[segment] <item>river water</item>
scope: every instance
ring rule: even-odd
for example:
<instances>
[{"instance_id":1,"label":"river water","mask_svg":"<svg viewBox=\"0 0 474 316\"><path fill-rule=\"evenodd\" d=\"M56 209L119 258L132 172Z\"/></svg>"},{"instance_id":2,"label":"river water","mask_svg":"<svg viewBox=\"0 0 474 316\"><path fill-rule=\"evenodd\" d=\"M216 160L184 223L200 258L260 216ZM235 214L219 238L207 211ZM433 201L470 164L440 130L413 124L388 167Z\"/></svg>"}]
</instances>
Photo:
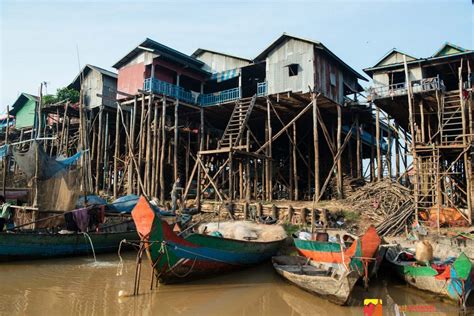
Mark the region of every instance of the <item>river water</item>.
<instances>
[{"instance_id":1,"label":"river water","mask_svg":"<svg viewBox=\"0 0 474 316\"><path fill-rule=\"evenodd\" d=\"M394 315L394 304L398 304L400 309L407 308L430 311L424 315L432 315L435 310L437 315L459 315L457 307L449 303L444 303L438 298L418 291L393 280L372 279L370 290L367 292L357 285L349 306L339 307L287 283L274 273L269 263L245 270L213 278L174 285L161 285L150 291L151 269L145 257L140 286L140 296L119 296L119 291L132 292L135 270L135 253L129 252L123 255L123 266L119 265L119 258L116 254L97 256L97 263L91 258L73 258L24 262L0 263L0 315L198 315L363 315L363 298L381 298L384 309L384 315Z\"/></svg>"}]
</instances>

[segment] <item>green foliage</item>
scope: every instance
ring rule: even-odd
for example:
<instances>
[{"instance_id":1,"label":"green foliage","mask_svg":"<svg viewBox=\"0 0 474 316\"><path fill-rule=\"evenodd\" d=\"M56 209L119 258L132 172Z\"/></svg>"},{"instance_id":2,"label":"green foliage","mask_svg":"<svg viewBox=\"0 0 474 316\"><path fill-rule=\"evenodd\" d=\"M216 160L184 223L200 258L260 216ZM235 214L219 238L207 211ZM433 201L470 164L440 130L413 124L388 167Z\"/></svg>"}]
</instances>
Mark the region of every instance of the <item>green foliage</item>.
<instances>
[{"instance_id":1,"label":"green foliage","mask_svg":"<svg viewBox=\"0 0 474 316\"><path fill-rule=\"evenodd\" d=\"M58 102L63 101L69 100L70 102L75 103L79 101L79 92L76 90L65 87L63 88L57 89L56 95L47 95L43 96L43 104L53 104Z\"/></svg>"},{"instance_id":2,"label":"green foliage","mask_svg":"<svg viewBox=\"0 0 474 316\"><path fill-rule=\"evenodd\" d=\"M57 102L57 99L55 95L44 95L42 101L43 99L43 104L53 104Z\"/></svg>"},{"instance_id":3,"label":"green foliage","mask_svg":"<svg viewBox=\"0 0 474 316\"><path fill-rule=\"evenodd\" d=\"M65 87L66 88L61 88L57 90L57 92L56 96L58 101L67 100L68 100L73 103L75 103L79 101L79 92L76 90Z\"/></svg>"}]
</instances>

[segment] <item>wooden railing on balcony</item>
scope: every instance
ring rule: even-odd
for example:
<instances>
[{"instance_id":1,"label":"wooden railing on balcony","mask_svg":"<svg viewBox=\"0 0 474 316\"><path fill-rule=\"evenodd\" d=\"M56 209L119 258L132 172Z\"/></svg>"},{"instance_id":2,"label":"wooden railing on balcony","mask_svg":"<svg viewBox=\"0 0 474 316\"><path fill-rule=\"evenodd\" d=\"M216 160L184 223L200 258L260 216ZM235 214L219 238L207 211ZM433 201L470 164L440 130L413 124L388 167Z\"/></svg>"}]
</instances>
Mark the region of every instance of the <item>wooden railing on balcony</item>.
<instances>
[{"instance_id":1,"label":"wooden railing on balcony","mask_svg":"<svg viewBox=\"0 0 474 316\"><path fill-rule=\"evenodd\" d=\"M404 82L400 83L394 84L369 88L368 92L373 100L383 98L394 97L408 94L408 85ZM444 85L443 81L438 78L440 77L433 77L431 78L423 78L425 79L411 81L411 84L413 93L418 93L431 91L435 90L439 90L443 89Z\"/></svg>"}]
</instances>

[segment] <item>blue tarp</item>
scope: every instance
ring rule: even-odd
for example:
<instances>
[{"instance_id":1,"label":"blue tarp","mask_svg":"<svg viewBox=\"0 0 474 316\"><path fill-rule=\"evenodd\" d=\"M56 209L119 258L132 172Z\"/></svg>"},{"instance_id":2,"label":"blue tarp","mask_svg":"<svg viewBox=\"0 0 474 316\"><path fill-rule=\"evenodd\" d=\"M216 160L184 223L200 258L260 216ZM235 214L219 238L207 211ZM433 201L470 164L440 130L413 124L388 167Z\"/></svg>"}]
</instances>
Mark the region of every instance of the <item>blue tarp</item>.
<instances>
[{"instance_id":1,"label":"blue tarp","mask_svg":"<svg viewBox=\"0 0 474 316\"><path fill-rule=\"evenodd\" d=\"M131 213L133 209L139 200L139 196L132 194L124 196L117 199L108 205L108 210L112 212L123 213ZM165 211L154 205L151 205L156 213L158 213L162 216L175 216L174 212Z\"/></svg>"},{"instance_id":2,"label":"blue tarp","mask_svg":"<svg viewBox=\"0 0 474 316\"><path fill-rule=\"evenodd\" d=\"M50 157L45 153L42 147L37 142L33 142L27 152L21 152L12 146L12 151L15 161L23 172L30 178L36 175L35 151L38 150L38 180L45 180L51 178L61 172L65 171L73 165L81 157L81 151L72 156L67 158L63 157L55 157L57 158Z\"/></svg>"},{"instance_id":3,"label":"blue tarp","mask_svg":"<svg viewBox=\"0 0 474 316\"><path fill-rule=\"evenodd\" d=\"M104 199L96 195L87 195L87 197L85 198L84 196L79 197L76 203L76 208L81 208L86 207L85 202L86 199L87 198L87 206L92 205L107 205L107 201Z\"/></svg>"},{"instance_id":4,"label":"blue tarp","mask_svg":"<svg viewBox=\"0 0 474 316\"><path fill-rule=\"evenodd\" d=\"M8 155L9 145L8 144L0 146L0 159L2 159Z\"/></svg>"}]
</instances>

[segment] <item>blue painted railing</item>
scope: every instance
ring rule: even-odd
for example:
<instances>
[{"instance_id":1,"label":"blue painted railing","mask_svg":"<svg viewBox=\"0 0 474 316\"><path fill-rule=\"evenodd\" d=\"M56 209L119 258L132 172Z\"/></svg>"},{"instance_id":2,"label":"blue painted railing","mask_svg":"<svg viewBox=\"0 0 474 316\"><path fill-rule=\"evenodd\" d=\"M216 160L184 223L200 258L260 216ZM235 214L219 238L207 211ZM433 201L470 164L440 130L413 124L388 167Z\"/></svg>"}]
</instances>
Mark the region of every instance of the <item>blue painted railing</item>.
<instances>
[{"instance_id":1,"label":"blue painted railing","mask_svg":"<svg viewBox=\"0 0 474 316\"><path fill-rule=\"evenodd\" d=\"M204 94L200 94L197 98L193 96L193 93L173 84L153 78L149 78L144 81L144 91L150 91L172 97L191 104L198 104L202 106L210 106L224 103L240 99L241 97L241 92L240 88L235 88L214 93ZM265 87L265 95L266 93L266 85Z\"/></svg>"},{"instance_id":2,"label":"blue painted railing","mask_svg":"<svg viewBox=\"0 0 474 316\"><path fill-rule=\"evenodd\" d=\"M196 102L196 98L193 98L193 94L189 91L188 91L183 88L170 83L166 82L153 78L149 78L144 80L144 91L151 91L175 98L188 103L195 104Z\"/></svg>"},{"instance_id":3,"label":"blue painted railing","mask_svg":"<svg viewBox=\"0 0 474 316\"><path fill-rule=\"evenodd\" d=\"M261 83L257 83L257 96L261 97L262 96L266 96L267 94L267 82L259 82Z\"/></svg>"},{"instance_id":4,"label":"blue painted railing","mask_svg":"<svg viewBox=\"0 0 474 316\"><path fill-rule=\"evenodd\" d=\"M202 106L210 106L232 101L237 100L241 98L241 93L240 88L235 88L227 90L221 91L214 93L204 94L200 95L199 100L199 104Z\"/></svg>"}]
</instances>

